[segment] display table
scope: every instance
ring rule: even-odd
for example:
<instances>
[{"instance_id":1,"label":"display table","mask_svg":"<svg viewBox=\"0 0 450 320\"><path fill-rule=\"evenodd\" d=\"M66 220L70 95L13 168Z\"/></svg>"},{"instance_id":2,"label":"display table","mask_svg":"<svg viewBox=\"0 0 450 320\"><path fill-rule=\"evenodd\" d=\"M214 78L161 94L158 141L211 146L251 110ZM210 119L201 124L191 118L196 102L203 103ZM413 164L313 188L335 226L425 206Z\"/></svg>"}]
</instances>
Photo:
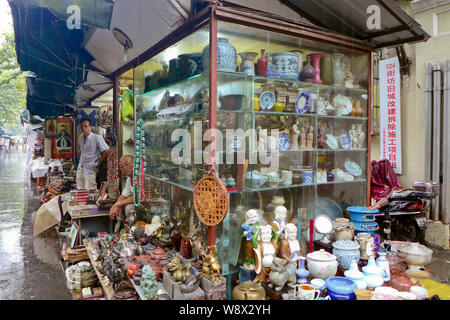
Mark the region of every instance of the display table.
<instances>
[{"instance_id":1,"label":"display table","mask_svg":"<svg viewBox=\"0 0 450 320\"><path fill-rule=\"evenodd\" d=\"M96 273L104 293L105 297L107 300L111 300L113 296L114 292L114 290L111 285L109 285L105 284L103 280L103 276L97 268L96 263L93 258L92 254L90 250L91 246L89 241L85 240L83 242L84 246L85 245L91 264L93 267Z\"/></svg>"}]
</instances>

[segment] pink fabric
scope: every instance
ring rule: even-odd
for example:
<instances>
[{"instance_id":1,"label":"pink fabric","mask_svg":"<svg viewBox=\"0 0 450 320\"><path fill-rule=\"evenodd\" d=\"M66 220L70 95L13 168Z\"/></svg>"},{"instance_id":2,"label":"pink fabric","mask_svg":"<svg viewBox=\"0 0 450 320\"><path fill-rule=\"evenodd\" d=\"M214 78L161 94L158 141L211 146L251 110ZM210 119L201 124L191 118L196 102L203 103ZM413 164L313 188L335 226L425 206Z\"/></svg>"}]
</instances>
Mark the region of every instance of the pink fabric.
<instances>
[{"instance_id":1,"label":"pink fabric","mask_svg":"<svg viewBox=\"0 0 450 320\"><path fill-rule=\"evenodd\" d=\"M371 179L371 197L377 201L389 196L393 191L398 189L402 189L402 186L390 163L388 159L384 159L377 162L374 159L371 163L372 168Z\"/></svg>"}]
</instances>

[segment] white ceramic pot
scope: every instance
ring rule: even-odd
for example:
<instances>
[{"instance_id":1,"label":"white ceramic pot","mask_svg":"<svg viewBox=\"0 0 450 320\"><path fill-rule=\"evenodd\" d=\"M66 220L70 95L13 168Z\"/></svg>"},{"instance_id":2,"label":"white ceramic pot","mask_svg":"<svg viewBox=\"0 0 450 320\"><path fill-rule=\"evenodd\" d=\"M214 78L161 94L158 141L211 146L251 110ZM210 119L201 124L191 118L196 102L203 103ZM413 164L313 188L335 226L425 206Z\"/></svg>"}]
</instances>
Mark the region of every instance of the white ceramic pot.
<instances>
[{"instance_id":1,"label":"white ceramic pot","mask_svg":"<svg viewBox=\"0 0 450 320\"><path fill-rule=\"evenodd\" d=\"M383 273L382 269L377 266L375 261L373 257L372 256L369 260L368 265L362 268L364 274L364 278L366 282L369 289L373 289L377 287L381 286L384 284Z\"/></svg>"},{"instance_id":2,"label":"white ceramic pot","mask_svg":"<svg viewBox=\"0 0 450 320\"><path fill-rule=\"evenodd\" d=\"M338 263L336 257L330 253L329 253L322 249L318 251L312 252L307 255L307 264L310 275L314 278L319 278L325 280L331 277L336 275Z\"/></svg>"}]
</instances>

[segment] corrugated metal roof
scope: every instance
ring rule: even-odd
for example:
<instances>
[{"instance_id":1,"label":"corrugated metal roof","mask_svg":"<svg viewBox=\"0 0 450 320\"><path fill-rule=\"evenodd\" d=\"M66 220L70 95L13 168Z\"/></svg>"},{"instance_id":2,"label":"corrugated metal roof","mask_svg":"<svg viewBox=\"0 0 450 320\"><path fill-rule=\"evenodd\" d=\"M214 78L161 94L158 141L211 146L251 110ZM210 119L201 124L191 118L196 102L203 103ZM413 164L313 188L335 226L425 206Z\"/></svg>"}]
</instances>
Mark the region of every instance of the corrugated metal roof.
<instances>
[{"instance_id":1,"label":"corrugated metal roof","mask_svg":"<svg viewBox=\"0 0 450 320\"><path fill-rule=\"evenodd\" d=\"M312 22L318 25L354 38L370 42L376 48L395 46L405 43L419 42L428 40L430 36L421 26L392 0L279 0L283 3L291 7ZM380 17L380 29L369 29L368 24L369 18L373 15L373 11L368 11L369 6L375 6L379 9Z\"/></svg>"}]
</instances>

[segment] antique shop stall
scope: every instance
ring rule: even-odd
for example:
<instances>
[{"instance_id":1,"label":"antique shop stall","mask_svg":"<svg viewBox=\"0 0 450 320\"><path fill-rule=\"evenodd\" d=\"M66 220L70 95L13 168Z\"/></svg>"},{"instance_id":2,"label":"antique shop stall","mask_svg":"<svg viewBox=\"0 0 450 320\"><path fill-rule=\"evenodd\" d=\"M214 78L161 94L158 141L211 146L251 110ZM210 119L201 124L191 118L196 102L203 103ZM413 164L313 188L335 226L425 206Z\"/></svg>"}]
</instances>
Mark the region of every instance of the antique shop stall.
<instances>
[{"instance_id":1,"label":"antique shop stall","mask_svg":"<svg viewBox=\"0 0 450 320\"><path fill-rule=\"evenodd\" d=\"M287 208L285 221L296 225L302 253L307 251L306 242L309 238L308 221L323 213L333 219L343 217L343 209L350 205L365 205L368 201L368 166L370 118L371 47L366 43L317 28L230 8L212 6L206 9L180 32L162 41L147 59L143 58L134 70L135 118L140 134L136 136L144 147L136 151L143 156L143 169L135 172L137 181L145 181L145 196L151 200L151 216L167 216L179 222L182 238L180 250L185 259L191 256L190 241L199 237L210 244L217 244L223 274L227 276L228 298L245 263L245 269L253 263L246 258L243 226L248 209L255 209L260 223L269 224L275 219L274 208L281 205ZM226 187L229 199L229 212L217 227L208 227L200 222L193 207L193 193L196 183L208 174L217 175Z\"/></svg>"}]
</instances>

